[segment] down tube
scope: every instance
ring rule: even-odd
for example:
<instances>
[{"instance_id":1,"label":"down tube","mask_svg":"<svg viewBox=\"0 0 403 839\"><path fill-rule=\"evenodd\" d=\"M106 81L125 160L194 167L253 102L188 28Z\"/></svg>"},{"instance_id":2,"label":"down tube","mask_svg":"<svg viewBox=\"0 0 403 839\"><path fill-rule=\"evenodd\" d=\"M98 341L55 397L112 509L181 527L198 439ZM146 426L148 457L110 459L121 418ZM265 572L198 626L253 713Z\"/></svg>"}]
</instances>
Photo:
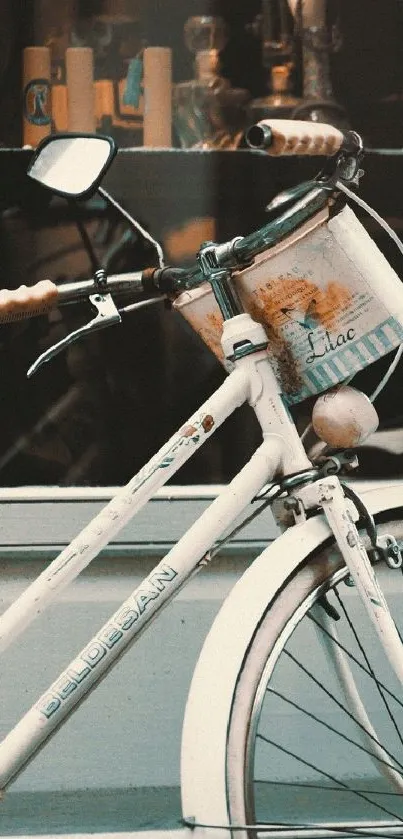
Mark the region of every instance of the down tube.
<instances>
[{"instance_id":1,"label":"down tube","mask_svg":"<svg viewBox=\"0 0 403 839\"><path fill-rule=\"evenodd\" d=\"M6 649L66 586L86 567L123 527L214 432L236 408L245 402L249 394L249 380L243 371L235 370L228 376L220 387L187 422L132 479L127 485L123 487L101 511L0 617L0 652Z\"/></svg>"},{"instance_id":2,"label":"down tube","mask_svg":"<svg viewBox=\"0 0 403 839\"><path fill-rule=\"evenodd\" d=\"M283 442L277 435L268 436L249 461L231 482L194 523L180 540L70 664L48 690L17 724L0 745L0 790L4 788L21 770L119 659L151 621L189 579L204 563L206 554L213 544L230 526L279 467L283 451Z\"/></svg>"}]
</instances>

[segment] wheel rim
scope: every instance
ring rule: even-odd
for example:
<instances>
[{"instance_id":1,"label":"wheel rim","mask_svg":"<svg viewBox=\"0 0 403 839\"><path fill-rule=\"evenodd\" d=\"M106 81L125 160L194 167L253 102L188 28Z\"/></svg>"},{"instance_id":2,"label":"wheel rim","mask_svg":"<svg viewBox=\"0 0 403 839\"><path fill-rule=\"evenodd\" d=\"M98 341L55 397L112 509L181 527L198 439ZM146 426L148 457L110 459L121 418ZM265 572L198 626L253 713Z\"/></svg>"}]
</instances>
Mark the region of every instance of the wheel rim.
<instances>
[{"instance_id":1,"label":"wheel rim","mask_svg":"<svg viewBox=\"0 0 403 839\"><path fill-rule=\"evenodd\" d=\"M295 614L293 623L289 622L274 648L272 655L266 664L258 690L256 694L251 717L250 734L248 740L248 745L246 753L246 773L249 778L253 776L255 761L256 742L259 735L259 723L261 718L263 705L266 695L266 685L274 670L278 659L283 647L296 630L299 624L309 610L319 598L323 594L327 592L328 586L323 583L300 607ZM256 821L253 802L253 792L249 783L247 800L248 804L248 815ZM346 576L346 570L342 569L336 574L332 580L332 585L341 580Z\"/></svg>"},{"instance_id":2,"label":"wheel rim","mask_svg":"<svg viewBox=\"0 0 403 839\"><path fill-rule=\"evenodd\" d=\"M229 806L232 823L261 824L275 822L285 824L290 820L281 816L279 802L269 817L264 802L264 789L270 789L270 801L275 797L273 791L279 791L283 796L316 797L316 805L304 823L306 831L308 824L323 825L325 805L319 805L319 795L329 803L329 796L343 798L351 797L358 800L359 806L346 805L347 815L354 811L353 823L357 817L363 820L362 828L370 835L368 825L382 822L385 835L396 835L397 824L403 836L403 811L401 795L386 791L383 785L368 783L356 772L348 782L335 778L332 766L325 760L313 761L308 748L308 759L299 753L290 745L288 736L278 737L278 728L284 729L284 723L279 722L278 704L291 710L290 716L304 718L303 726L310 730L315 725L320 731L319 740L322 753L324 733L333 741L338 740L347 748L360 752L360 757L372 764L373 760L361 748L361 739L349 742L346 732L335 727L335 732L326 728L326 719L318 721L315 707L308 708L301 702L292 703L296 697L284 697L283 688L278 689L275 678L280 658L287 656L293 667L300 667L288 656L302 623L309 620L308 613L327 590L334 592L346 587L343 581L347 575L346 569L338 562L325 582L313 587L287 621L271 650L263 670L256 682L244 744L243 789L244 810L239 806L240 794L239 789L233 806L233 793L230 780L228 790ZM389 731L386 746L391 766L398 764L398 774L403 776L403 743L395 744L397 733L391 738ZM389 697L397 727L403 729L403 707ZM280 763L289 764L287 769L276 767L274 754L281 755ZM342 819L337 820L337 812L341 808L336 805L330 821L342 825ZM261 774L264 761L271 766L271 772L264 778ZM376 750L367 735L363 740L369 751ZM284 777L288 770L293 778L290 786ZM293 777L290 767L294 769L300 760L299 768ZM288 815L296 814L295 806ZM331 701L325 692L326 704ZM385 737L383 723L381 737ZM359 671L359 665L350 665ZM300 819L294 819L292 823L299 823ZM313 710L313 716L305 716ZM309 678L302 670L304 679ZM321 632L316 625L315 632ZM371 713L373 697L371 692ZM379 688L375 681L376 693ZM379 767L380 761L374 760ZM267 711L269 695L270 705ZM231 746L229 752L231 760Z\"/></svg>"}]
</instances>

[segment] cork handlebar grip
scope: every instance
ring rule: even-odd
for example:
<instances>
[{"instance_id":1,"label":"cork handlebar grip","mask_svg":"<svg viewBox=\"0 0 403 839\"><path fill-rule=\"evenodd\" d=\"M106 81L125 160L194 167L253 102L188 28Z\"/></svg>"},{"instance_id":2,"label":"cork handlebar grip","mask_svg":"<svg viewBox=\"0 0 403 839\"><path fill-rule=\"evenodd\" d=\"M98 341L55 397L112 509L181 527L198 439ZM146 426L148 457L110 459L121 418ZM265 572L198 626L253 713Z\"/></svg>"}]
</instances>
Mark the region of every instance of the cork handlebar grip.
<instances>
[{"instance_id":1,"label":"cork handlebar grip","mask_svg":"<svg viewBox=\"0 0 403 839\"><path fill-rule=\"evenodd\" d=\"M246 134L246 140L250 148L266 150L268 154L273 156L292 155L316 155L331 156L337 153L343 144L344 136L340 130L328 124L294 120L274 120L263 120L250 127Z\"/></svg>"},{"instance_id":2,"label":"cork handlebar grip","mask_svg":"<svg viewBox=\"0 0 403 839\"><path fill-rule=\"evenodd\" d=\"M4 289L0 290L0 323L10 322L43 314L58 306L58 302L59 294L57 286L49 280L44 280L31 287L23 285L14 290Z\"/></svg>"}]
</instances>

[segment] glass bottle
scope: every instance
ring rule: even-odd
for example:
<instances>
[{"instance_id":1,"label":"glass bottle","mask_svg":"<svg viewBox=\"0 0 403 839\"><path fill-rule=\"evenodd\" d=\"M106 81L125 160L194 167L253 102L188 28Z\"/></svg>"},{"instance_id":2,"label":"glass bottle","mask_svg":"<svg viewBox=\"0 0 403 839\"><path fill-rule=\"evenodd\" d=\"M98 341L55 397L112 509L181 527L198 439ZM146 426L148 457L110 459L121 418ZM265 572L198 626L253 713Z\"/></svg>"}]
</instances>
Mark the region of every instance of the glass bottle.
<instances>
[{"instance_id":1,"label":"glass bottle","mask_svg":"<svg viewBox=\"0 0 403 839\"><path fill-rule=\"evenodd\" d=\"M297 26L300 34L302 61L302 74L303 84L301 105L296 114L296 118L328 123L340 128L348 128L349 124L348 118L344 109L335 99L332 82L330 61L332 53L337 52L341 46L341 38L337 22L329 29L327 18L327 0L298 0L294 3Z\"/></svg>"},{"instance_id":2,"label":"glass bottle","mask_svg":"<svg viewBox=\"0 0 403 839\"><path fill-rule=\"evenodd\" d=\"M225 23L220 17L201 16L188 18L184 27L185 43L189 50L195 54L195 79L175 84L173 94L173 119L177 137L182 148L218 149L235 149L241 141L246 125L247 115L246 106L250 97L247 90L231 87L230 81L220 75L220 53L226 44L228 35Z\"/></svg>"},{"instance_id":3,"label":"glass bottle","mask_svg":"<svg viewBox=\"0 0 403 839\"><path fill-rule=\"evenodd\" d=\"M257 98L252 101L249 106L250 122L257 122L264 119L275 118L281 119L292 118L295 108L300 105L301 100L293 95L291 88L291 74L292 66L289 62L284 64L274 65L271 69L271 94L267 96Z\"/></svg>"},{"instance_id":4,"label":"glass bottle","mask_svg":"<svg viewBox=\"0 0 403 839\"><path fill-rule=\"evenodd\" d=\"M254 99L249 104L249 116L251 122L273 118L292 118L294 109L299 105L301 100L294 95L293 86L296 67L296 47L294 35L294 21L287 0L262 0L262 10L252 26L252 30L261 39L262 59L262 64L268 75L268 85L270 94Z\"/></svg>"}]
</instances>

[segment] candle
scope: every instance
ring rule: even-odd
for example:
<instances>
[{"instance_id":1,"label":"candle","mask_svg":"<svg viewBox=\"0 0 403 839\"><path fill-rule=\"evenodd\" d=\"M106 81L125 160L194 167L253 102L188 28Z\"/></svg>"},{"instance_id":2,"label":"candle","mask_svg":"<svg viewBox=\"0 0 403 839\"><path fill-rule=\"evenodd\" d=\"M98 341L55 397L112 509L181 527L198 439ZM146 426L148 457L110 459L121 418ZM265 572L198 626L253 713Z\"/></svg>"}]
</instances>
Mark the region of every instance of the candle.
<instances>
[{"instance_id":1,"label":"candle","mask_svg":"<svg viewBox=\"0 0 403 839\"><path fill-rule=\"evenodd\" d=\"M50 101L51 97L50 82L50 50L46 47L26 47L23 52L23 144L35 147L51 130L51 110Z\"/></svg>"},{"instance_id":2,"label":"candle","mask_svg":"<svg viewBox=\"0 0 403 839\"><path fill-rule=\"evenodd\" d=\"M69 47L66 51L66 72L68 107L68 130L74 132L95 133L95 95L93 77L93 52L91 48Z\"/></svg>"},{"instance_id":3,"label":"candle","mask_svg":"<svg viewBox=\"0 0 403 839\"><path fill-rule=\"evenodd\" d=\"M144 146L153 147L170 147L172 143L172 115L171 50L167 48L154 47L144 49L144 74L143 78L144 86Z\"/></svg>"}]
</instances>

